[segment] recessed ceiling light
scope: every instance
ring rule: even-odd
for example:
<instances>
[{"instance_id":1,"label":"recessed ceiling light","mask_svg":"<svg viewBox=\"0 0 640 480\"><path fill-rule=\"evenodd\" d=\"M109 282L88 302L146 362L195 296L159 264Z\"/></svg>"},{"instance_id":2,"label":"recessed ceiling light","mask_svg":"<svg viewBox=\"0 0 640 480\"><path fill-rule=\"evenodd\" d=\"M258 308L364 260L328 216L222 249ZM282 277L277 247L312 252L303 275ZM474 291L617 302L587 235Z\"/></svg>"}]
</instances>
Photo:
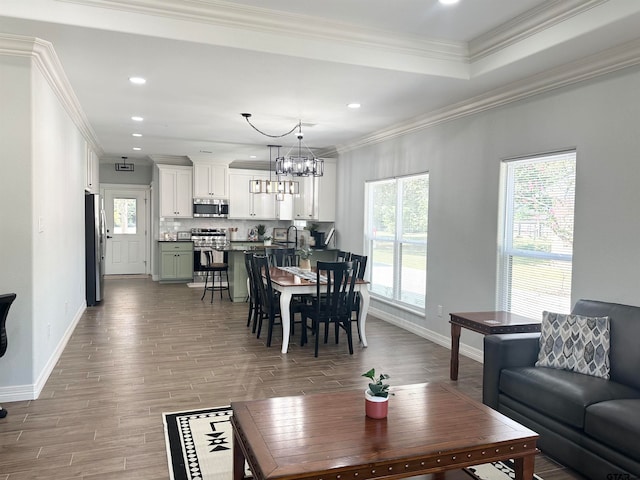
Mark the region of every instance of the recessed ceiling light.
<instances>
[{"instance_id":1,"label":"recessed ceiling light","mask_svg":"<svg viewBox=\"0 0 640 480\"><path fill-rule=\"evenodd\" d=\"M361 107L361 104L359 103L349 103L347 106L348 108L353 109L357 109Z\"/></svg>"},{"instance_id":2,"label":"recessed ceiling light","mask_svg":"<svg viewBox=\"0 0 640 480\"><path fill-rule=\"evenodd\" d=\"M257 158L257 156L255 155L250 155L250 158L253 159Z\"/></svg>"},{"instance_id":3,"label":"recessed ceiling light","mask_svg":"<svg viewBox=\"0 0 640 480\"><path fill-rule=\"evenodd\" d=\"M139 122L141 122L145 119L143 117L139 116L133 116L132 115L131 120Z\"/></svg>"},{"instance_id":4,"label":"recessed ceiling light","mask_svg":"<svg viewBox=\"0 0 640 480\"><path fill-rule=\"evenodd\" d=\"M142 134L138 133L132 133L132 136L135 137L142 137Z\"/></svg>"},{"instance_id":5,"label":"recessed ceiling light","mask_svg":"<svg viewBox=\"0 0 640 480\"><path fill-rule=\"evenodd\" d=\"M140 151L143 149L140 147L133 147L133 150L136 151Z\"/></svg>"},{"instance_id":6,"label":"recessed ceiling light","mask_svg":"<svg viewBox=\"0 0 640 480\"><path fill-rule=\"evenodd\" d=\"M141 77L130 77L129 80L132 83L138 85L142 85L146 83L146 79Z\"/></svg>"},{"instance_id":7,"label":"recessed ceiling light","mask_svg":"<svg viewBox=\"0 0 640 480\"><path fill-rule=\"evenodd\" d=\"M444 5L450 5L458 3L459 0L439 0L440 3Z\"/></svg>"}]
</instances>

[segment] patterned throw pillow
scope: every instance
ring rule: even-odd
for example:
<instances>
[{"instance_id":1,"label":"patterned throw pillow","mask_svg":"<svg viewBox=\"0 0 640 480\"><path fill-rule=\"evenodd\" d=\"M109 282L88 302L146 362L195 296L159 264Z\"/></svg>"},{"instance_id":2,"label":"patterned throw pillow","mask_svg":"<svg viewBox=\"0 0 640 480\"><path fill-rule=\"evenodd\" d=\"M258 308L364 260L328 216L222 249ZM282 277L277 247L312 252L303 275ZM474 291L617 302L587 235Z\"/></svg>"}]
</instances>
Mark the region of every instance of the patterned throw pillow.
<instances>
[{"instance_id":1,"label":"patterned throw pillow","mask_svg":"<svg viewBox=\"0 0 640 480\"><path fill-rule=\"evenodd\" d=\"M587 317L576 315L554 313L544 311L541 327L540 348L536 366L564 369L609 379L609 317Z\"/></svg>"}]
</instances>

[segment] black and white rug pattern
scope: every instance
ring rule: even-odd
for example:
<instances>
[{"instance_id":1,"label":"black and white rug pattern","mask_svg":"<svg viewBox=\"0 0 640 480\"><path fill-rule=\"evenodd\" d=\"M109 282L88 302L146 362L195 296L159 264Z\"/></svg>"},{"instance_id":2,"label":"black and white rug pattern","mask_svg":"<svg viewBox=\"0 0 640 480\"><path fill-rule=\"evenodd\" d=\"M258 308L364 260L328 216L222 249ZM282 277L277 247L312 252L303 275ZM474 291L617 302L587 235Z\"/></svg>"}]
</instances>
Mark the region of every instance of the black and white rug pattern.
<instances>
[{"instance_id":1,"label":"black and white rug pattern","mask_svg":"<svg viewBox=\"0 0 640 480\"><path fill-rule=\"evenodd\" d=\"M233 410L228 406L182 412L164 413L163 417L168 461L171 480L233 480L233 434L230 419ZM467 468L466 471L477 480L506 480L515 479L512 461L490 463ZM251 476L250 470L246 467L245 476ZM542 480L539 476L535 475L535 480Z\"/></svg>"}]
</instances>

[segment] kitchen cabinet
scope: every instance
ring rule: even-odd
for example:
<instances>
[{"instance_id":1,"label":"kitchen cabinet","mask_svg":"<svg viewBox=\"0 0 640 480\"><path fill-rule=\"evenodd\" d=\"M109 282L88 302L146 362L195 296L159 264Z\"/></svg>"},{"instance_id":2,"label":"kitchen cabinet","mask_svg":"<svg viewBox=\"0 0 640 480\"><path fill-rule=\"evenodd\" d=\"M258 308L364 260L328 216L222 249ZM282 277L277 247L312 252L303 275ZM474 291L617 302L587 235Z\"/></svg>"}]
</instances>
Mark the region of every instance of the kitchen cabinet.
<instances>
[{"instance_id":1,"label":"kitchen cabinet","mask_svg":"<svg viewBox=\"0 0 640 480\"><path fill-rule=\"evenodd\" d=\"M160 242L160 281L191 281L193 278L193 242Z\"/></svg>"},{"instance_id":2,"label":"kitchen cabinet","mask_svg":"<svg viewBox=\"0 0 640 480\"><path fill-rule=\"evenodd\" d=\"M195 163L193 169L193 197L200 198L211 198L228 199L228 166L223 164Z\"/></svg>"},{"instance_id":3,"label":"kitchen cabinet","mask_svg":"<svg viewBox=\"0 0 640 480\"><path fill-rule=\"evenodd\" d=\"M254 194L249 191L249 183L253 180L269 180L269 174L262 172L254 172L246 170L229 173L229 218L238 219L267 220L277 219L275 194Z\"/></svg>"},{"instance_id":4,"label":"kitchen cabinet","mask_svg":"<svg viewBox=\"0 0 640 480\"><path fill-rule=\"evenodd\" d=\"M86 147L86 181L85 190L91 193L99 193L99 160L97 155L91 148L87 142Z\"/></svg>"},{"instance_id":5,"label":"kitchen cabinet","mask_svg":"<svg viewBox=\"0 0 640 480\"><path fill-rule=\"evenodd\" d=\"M300 184L300 194L295 196L293 202L293 216L295 220L312 220L324 222L334 222L336 206L335 198L336 194L336 179L337 167L335 161L331 160L325 159L324 166L324 175L321 177L299 177L295 178Z\"/></svg>"},{"instance_id":6,"label":"kitchen cabinet","mask_svg":"<svg viewBox=\"0 0 640 480\"><path fill-rule=\"evenodd\" d=\"M159 171L159 203L160 217L181 218L192 218L193 198L193 178L192 167L180 166L158 165Z\"/></svg>"}]
</instances>

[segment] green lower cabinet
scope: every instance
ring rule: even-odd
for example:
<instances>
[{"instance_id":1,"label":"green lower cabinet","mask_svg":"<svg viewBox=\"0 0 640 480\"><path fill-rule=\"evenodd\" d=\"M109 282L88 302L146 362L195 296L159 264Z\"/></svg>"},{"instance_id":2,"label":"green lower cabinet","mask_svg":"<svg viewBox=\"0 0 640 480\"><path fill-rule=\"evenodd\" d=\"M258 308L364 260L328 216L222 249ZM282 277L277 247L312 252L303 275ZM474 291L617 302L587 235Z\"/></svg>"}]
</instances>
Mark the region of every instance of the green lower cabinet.
<instances>
[{"instance_id":1,"label":"green lower cabinet","mask_svg":"<svg viewBox=\"0 0 640 480\"><path fill-rule=\"evenodd\" d=\"M193 244L190 242L160 242L160 281L186 281L188 282L193 280Z\"/></svg>"}]
</instances>

